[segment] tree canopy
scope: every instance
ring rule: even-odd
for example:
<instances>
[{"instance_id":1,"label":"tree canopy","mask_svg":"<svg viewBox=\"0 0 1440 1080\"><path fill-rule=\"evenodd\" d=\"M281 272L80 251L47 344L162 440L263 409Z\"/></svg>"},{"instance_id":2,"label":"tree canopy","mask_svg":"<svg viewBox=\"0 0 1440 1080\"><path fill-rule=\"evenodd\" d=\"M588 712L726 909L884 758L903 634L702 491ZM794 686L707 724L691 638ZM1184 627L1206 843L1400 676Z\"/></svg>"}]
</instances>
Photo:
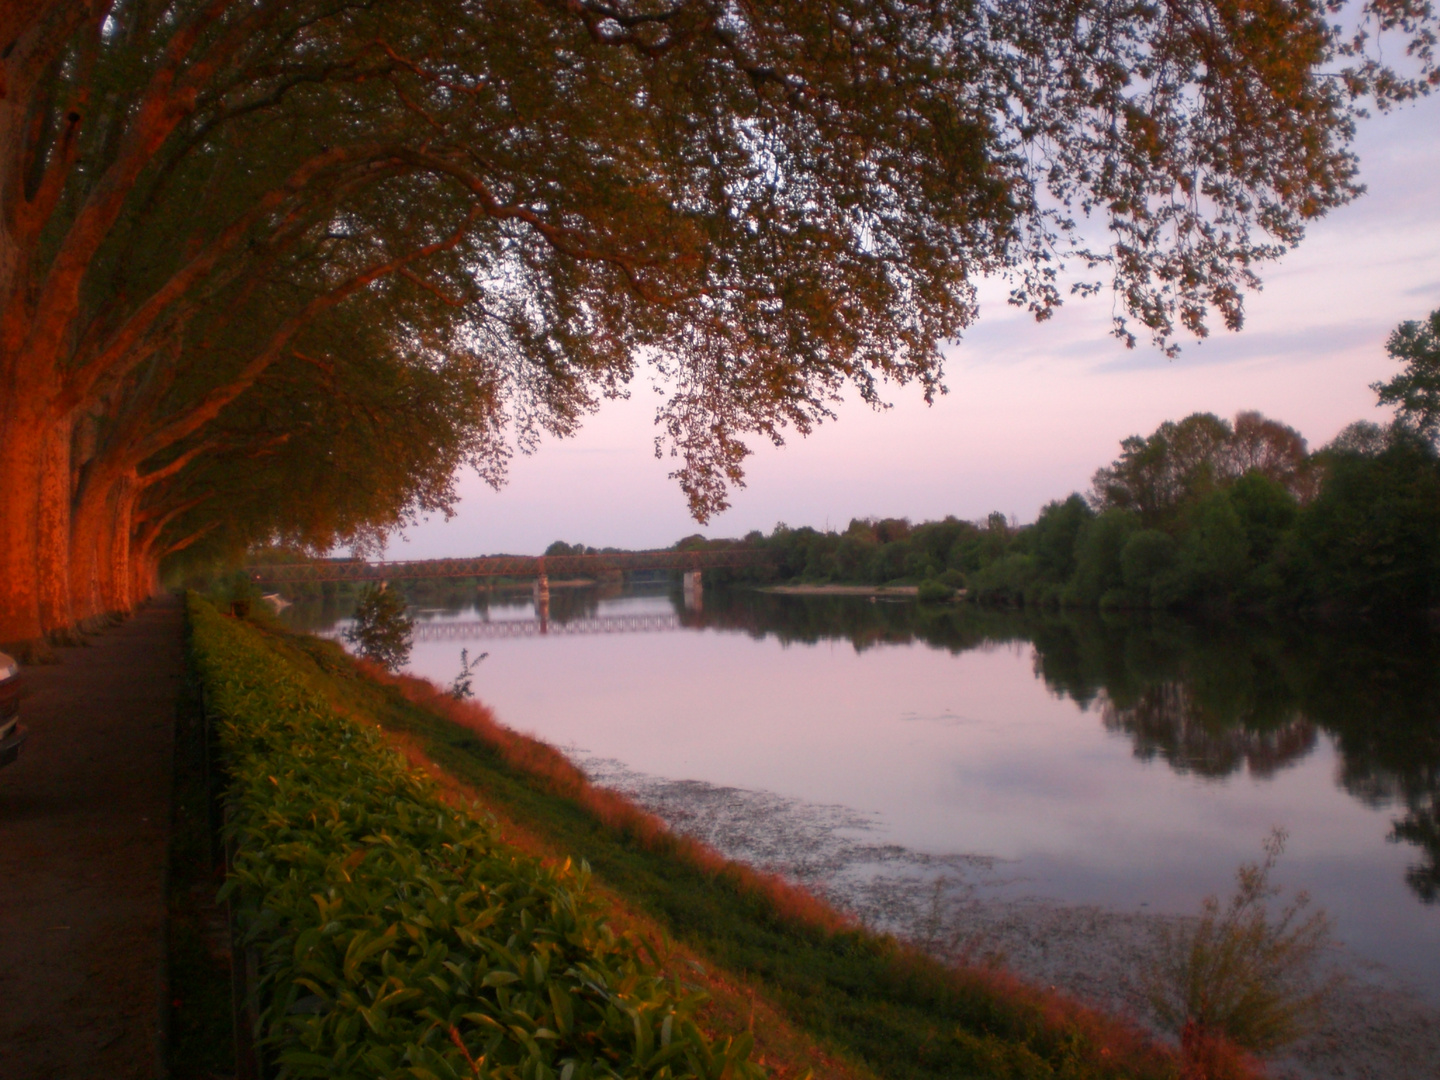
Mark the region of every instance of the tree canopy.
<instances>
[{"instance_id":1,"label":"tree canopy","mask_svg":"<svg viewBox=\"0 0 1440 1080\"><path fill-rule=\"evenodd\" d=\"M1232 424L1210 413L1196 413L1177 421L1165 421L1148 437L1132 436L1123 440L1121 457L1094 473L1092 500L1098 510L1115 509L1134 511L1147 526L1167 525L1183 507L1211 491L1230 486L1248 474L1259 475L1281 487L1297 500L1308 500L1316 490L1317 479L1304 438L1292 428L1254 411L1241 411Z\"/></svg>"},{"instance_id":2,"label":"tree canopy","mask_svg":"<svg viewBox=\"0 0 1440 1080\"><path fill-rule=\"evenodd\" d=\"M851 1L755 5L679 0L20 0L0 18L0 641L32 637L129 604L166 552L206 534L239 543L277 531L320 544L447 504L448 470L467 460L498 482L506 455L548 431L563 435L647 367L662 386L658 443L699 519L724 507L753 438L809 431L849 386L876 403L881 379L942 391L941 349L976 318L975 281L1008 274L1016 301L1043 318L1073 290L1114 290L1117 336L1172 348L1176 333L1239 325L1256 264L1300 240L1306 223L1359 193L1348 143L1365 101L1388 105L1434 85L1434 14L1415 0L1148 3ZM409 422L376 422L394 388L442 380L421 441ZM319 417L343 432L358 485L325 483ZM1401 68L1377 61L1380 35L1403 42ZM304 511L287 491L308 481L314 498L338 504ZM274 488L244 492L257 460Z\"/></svg>"},{"instance_id":3,"label":"tree canopy","mask_svg":"<svg viewBox=\"0 0 1440 1080\"><path fill-rule=\"evenodd\" d=\"M1397 406L1397 416L1433 442L1440 438L1440 309L1436 309L1424 320L1414 320L1403 323L1391 334L1387 342L1387 351L1392 358L1405 364L1403 370L1389 381L1373 383L1371 388L1377 393L1380 404Z\"/></svg>"}]
</instances>

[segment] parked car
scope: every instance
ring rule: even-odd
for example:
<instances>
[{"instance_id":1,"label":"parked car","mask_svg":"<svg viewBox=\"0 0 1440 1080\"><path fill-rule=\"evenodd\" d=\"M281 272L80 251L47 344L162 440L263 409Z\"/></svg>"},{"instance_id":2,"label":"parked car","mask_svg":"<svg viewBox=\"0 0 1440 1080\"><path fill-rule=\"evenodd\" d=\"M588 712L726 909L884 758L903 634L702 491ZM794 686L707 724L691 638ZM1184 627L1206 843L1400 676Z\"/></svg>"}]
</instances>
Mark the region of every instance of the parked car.
<instances>
[{"instance_id":1,"label":"parked car","mask_svg":"<svg viewBox=\"0 0 1440 1080\"><path fill-rule=\"evenodd\" d=\"M21 684L21 671L18 663L6 653L0 653L0 768L15 760L28 735L27 729L19 723L19 704Z\"/></svg>"}]
</instances>

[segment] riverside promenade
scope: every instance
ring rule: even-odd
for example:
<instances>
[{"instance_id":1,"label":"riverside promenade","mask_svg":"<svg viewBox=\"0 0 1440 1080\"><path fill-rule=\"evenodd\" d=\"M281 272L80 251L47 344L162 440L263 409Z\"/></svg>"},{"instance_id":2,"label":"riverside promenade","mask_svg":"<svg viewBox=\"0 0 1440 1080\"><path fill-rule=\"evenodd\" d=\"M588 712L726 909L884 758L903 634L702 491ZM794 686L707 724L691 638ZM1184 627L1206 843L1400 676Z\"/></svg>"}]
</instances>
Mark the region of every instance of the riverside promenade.
<instances>
[{"instance_id":1,"label":"riverside promenade","mask_svg":"<svg viewBox=\"0 0 1440 1080\"><path fill-rule=\"evenodd\" d=\"M123 624L91 637L89 646L58 649L60 663L27 667L20 715L32 733L17 762L0 770L0 1077L4 1080L149 1080L163 1076L165 881L172 795L171 767L176 706L183 672L183 612L176 598L162 597Z\"/></svg>"}]
</instances>

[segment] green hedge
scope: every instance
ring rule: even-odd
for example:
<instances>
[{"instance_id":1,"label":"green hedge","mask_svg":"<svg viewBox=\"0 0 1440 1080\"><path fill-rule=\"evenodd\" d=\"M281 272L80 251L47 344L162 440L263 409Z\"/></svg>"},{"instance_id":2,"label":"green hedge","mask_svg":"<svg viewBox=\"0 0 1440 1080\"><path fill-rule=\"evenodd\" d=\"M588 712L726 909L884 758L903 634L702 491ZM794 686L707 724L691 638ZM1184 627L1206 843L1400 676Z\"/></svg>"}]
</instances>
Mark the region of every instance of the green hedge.
<instances>
[{"instance_id":1,"label":"green hedge","mask_svg":"<svg viewBox=\"0 0 1440 1080\"><path fill-rule=\"evenodd\" d=\"M233 870L227 885L243 938L260 956L258 1044L279 1077L412 1077L418 1080L587 1080L600 1077L717 1080L762 1077L765 1071L749 1061L749 1035L712 1041L696 1027L695 1014L704 998L662 978L632 939L615 936L585 889L586 870L550 869L498 841L495 829L443 804L428 779L414 775L377 734L342 717L254 632L191 595L191 651L229 775L227 837L234 847Z\"/></svg>"}]
</instances>

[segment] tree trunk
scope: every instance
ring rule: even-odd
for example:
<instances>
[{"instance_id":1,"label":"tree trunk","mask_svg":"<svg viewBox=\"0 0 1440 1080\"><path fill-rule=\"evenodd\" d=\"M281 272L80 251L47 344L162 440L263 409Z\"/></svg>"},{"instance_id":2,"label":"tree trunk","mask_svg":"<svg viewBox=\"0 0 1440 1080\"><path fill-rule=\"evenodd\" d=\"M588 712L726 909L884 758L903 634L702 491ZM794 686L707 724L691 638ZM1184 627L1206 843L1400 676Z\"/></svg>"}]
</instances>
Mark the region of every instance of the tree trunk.
<instances>
[{"instance_id":1,"label":"tree trunk","mask_svg":"<svg viewBox=\"0 0 1440 1080\"><path fill-rule=\"evenodd\" d=\"M159 592L158 568L153 553L153 544L145 544L137 549L132 538L131 567L132 595L137 604L147 601Z\"/></svg>"},{"instance_id":2,"label":"tree trunk","mask_svg":"<svg viewBox=\"0 0 1440 1080\"><path fill-rule=\"evenodd\" d=\"M38 546L35 572L38 584L41 627L47 637L55 644L78 644L70 589L71 423L67 418L49 423L42 434L41 472L38 505Z\"/></svg>"},{"instance_id":3,"label":"tree trunk","mask_svg":"<svg viewBox=\"0 0 1440 1080\"><path fill-rule=\"evenodd\" d=\"M16 364L0 372L0 642L15 644L22 653L43 657L48 653L43 638L52 631L64 634L72 628L68 578L70 475L70 424L68 418L58 420L49 406L56 396L50 382Z\"/></svg>"},{"instance_id":4,"label":"tree trunk","mask_svg":"<svg viewBox=\"0 0 1440 1080\"><path fill-rule=\"evenodd\" d=\"M15 646L23 654L42 647L44 630L41 619L40 592L36 571L39 560L40 528L40 494L44 452L44 425L18 408L0 408L0 496L0 642Z\"/></svg>"},{"instance_id":5,"label":"tree trunk","mask_svg":"<svg viewBox=\"0 0 1440 1080\"><path fill-rule=\"evenodd\" d=\"M133 477L126 476L113 488L110 502L109 543L106 555L107 574L104 583L106 590L105 601L111 615L127 615L133 611L134 603L130 545L133 531L133 521L136 492Z\"/></svg>"},{"instance_id":6,"label":"tree trunk","mask_svg":"<svg viewBox=\"0 0 1440 1080\"><path fill-rule=\"evenodd\" d=\"M108 613L104 583L108 563L111 490L118 478L92 461L82 475L73 505L71 543L71 585L74 610L82 628L90 628L99 624Z\"/></svg>"}]
</instances>

